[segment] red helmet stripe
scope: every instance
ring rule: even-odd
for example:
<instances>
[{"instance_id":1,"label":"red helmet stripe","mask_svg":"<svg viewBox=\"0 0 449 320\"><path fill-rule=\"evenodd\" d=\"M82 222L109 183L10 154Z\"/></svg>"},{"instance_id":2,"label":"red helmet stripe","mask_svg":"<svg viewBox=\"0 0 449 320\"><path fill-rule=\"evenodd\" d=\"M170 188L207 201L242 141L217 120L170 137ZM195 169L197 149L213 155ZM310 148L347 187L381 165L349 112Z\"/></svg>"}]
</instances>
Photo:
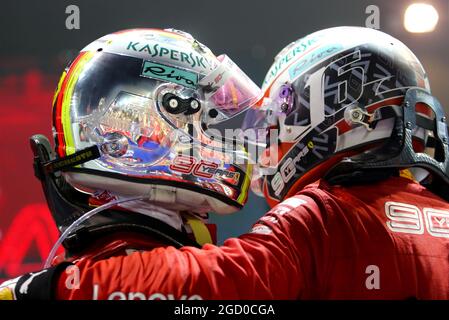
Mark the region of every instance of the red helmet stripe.
<instances>
[{"instance_id":1,"label":"red helmet stripe","mask_svg":"<svg viewBox=\"0 0 449 320\"><path fill-rule=\"evenodd\" d=\"M62 106L64 97L64 93L66 89L68 81L70 78L74 69L77 64L87 52L81 52L73 62L70 66L67 74L64 79L59 91L53 111L55 113L53 117L54 121L54 126L56 130L56 135L55 139L56 147L56 151L59 156L62 157L66 155L65 144L65 140L62 122Z\"/></svg>"}]
</instances>

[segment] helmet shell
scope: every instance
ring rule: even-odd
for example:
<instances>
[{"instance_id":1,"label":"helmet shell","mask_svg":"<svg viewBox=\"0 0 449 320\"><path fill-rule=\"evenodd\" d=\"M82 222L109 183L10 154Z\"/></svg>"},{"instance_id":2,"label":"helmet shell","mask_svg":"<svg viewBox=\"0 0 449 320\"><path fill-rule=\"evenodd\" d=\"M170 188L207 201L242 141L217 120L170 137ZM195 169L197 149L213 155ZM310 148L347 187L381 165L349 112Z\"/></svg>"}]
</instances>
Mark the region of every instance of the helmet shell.
<instances>
[{"instance_id":1,"label":"helmet shell","mask_svg":"<svg viewBox=\"0 0 449 320\"><path fill-rule=\"evenodd\" d=\"M249 112L245 121L254 123L256 118L262 120L254 127L263 127L278 126L279 132L278 159L271 174L262 176L262 187L269 203L273 205L291 195L299 188L322 177L329 168L345 155L362 152L367 146L387 140L391 135L394 123L391 112L387 112L385 107L400 106L408 88L419 87L430 91L427 75L419 60L402 42L380 31L358 27L336 27L315 32L288 45L277 55L264 80L262 87L264 97L258 105L258 110ZM263 117L254 113L268 111L271 116ZM376 123L375 128L368 128L368 123Z\"/></svg>"},{"instance_id":2,"label":"helmet shell","mask_svg":"<svg viewBox=\"0 0 449 320\"><path fill-rule=\"evenodd\" d=\"M101 157L64 171L63 175L67 182L78 191L96 196L108 194L108 198L145 195L152 202L172 209L205 212L229 213L240 209L247 199L249 182L250 166L245 160L245 149L234 147L231 151L227 149L226 143L220 140L211 140L205 132L209 122L225 120L247 108L261 96L258 87L226 56L215 56L210 50L187 33L172 29L131 29L110 34L94 41L85 47L63 73L53 100L53 129L57 155L64 157L95 144L101 149ZM221 77L214 76L219 70ZM231 86L233 97L229 94Z\"/></svg>"}]
</instances>

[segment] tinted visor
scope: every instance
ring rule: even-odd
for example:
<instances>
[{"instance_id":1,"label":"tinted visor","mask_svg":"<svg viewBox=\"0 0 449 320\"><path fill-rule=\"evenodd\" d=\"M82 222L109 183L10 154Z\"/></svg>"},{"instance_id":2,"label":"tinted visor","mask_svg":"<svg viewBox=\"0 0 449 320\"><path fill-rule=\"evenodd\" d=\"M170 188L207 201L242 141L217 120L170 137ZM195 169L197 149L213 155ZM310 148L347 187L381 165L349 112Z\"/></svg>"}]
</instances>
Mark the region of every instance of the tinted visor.
<instances>
[{"instance_id":1,"label":"tinted visor","mask_svg":"<svg viewBox=\"0 0 449 320\"><path fill-rule=\"evenodd\" d=\"M216 110L205 114L206 120L205 122L209 124L221 122L233 117L255 104L261 96L261 90L227 55L222 55L217 58L221 62L216 69L201 79L199 83L204 93L204 99L209 110Z\"/></svg>"}]
</instances>

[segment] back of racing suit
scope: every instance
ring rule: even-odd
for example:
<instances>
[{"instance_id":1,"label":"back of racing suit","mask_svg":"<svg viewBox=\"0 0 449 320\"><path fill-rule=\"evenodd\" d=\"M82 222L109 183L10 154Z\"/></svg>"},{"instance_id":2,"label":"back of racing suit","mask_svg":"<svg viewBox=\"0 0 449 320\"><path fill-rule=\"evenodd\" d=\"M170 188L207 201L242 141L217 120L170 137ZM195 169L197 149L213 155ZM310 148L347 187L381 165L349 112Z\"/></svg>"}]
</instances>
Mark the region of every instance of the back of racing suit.
<instances>
[{"instance_id":1,"label":"back of racing suit","mask_svg":"<svg viewBox=\"0 0 449 320\"><path fill-rule=\"evenodd\" d=\"M324 179L308 186L295 195L273 208L254 225L251 232L236 238L228 239L222 246L206 245L202 248L161 246L141 251L129 250L124 254L115 253L108 256L87 256L74 261L78 283L73 287L73 272L62 272L57 278L56 299L411 299L449 299L449 204L412 180L401 177L392 177L376 184L346 187L329 185Z\"/></svg>"}]
</instances>

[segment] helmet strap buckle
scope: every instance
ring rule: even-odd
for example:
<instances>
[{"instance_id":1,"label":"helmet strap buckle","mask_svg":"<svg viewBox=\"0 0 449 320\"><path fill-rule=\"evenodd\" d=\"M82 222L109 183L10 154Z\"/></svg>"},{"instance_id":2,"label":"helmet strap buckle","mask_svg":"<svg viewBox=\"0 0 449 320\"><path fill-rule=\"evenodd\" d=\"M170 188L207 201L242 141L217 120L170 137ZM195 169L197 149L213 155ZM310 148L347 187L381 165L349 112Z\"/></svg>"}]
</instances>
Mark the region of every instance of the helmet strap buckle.
<instances>
[{"instance_id":1,"label":"helmet strap buckle","mask_svg":"<svg viewBox=\"0 0 449 320\"><path fill-rule=\"evenodd\" d=\"M368 131L372 131L373 129L372 125L375 119L374 114L375 113L370 113L363 109L358 106L354 106L352 107L348 107L345 112L345 120L351 125L363 125L366 129Z\"/></svg>"}]
</instances>

